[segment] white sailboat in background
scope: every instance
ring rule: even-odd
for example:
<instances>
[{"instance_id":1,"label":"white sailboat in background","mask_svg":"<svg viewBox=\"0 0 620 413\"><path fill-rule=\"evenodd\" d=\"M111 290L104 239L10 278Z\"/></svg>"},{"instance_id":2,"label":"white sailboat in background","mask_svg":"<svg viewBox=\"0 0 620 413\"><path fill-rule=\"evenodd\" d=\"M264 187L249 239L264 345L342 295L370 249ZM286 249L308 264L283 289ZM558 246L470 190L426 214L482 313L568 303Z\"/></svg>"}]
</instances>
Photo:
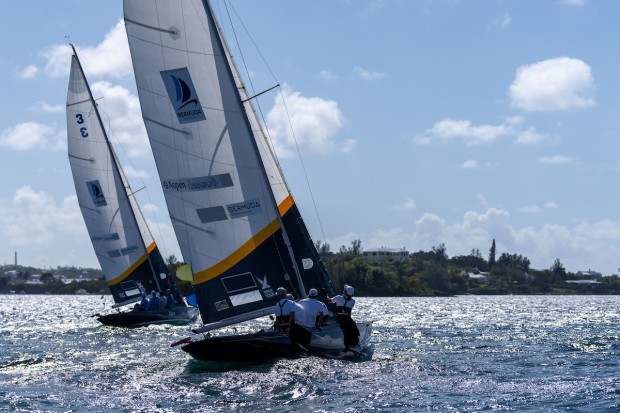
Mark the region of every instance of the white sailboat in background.
<instances>
[{"instance_id":1,"label":"white sailboat in background","mask_svg":"<svg viewBox=\"0 0 620 413\"><path fill-rule=\"evenodd\" d=\"M143 293L170 291L178 304L174 308L158 310L113 312L105 315L96 314L98 321L106 325L133 327L157 323L178 324L189 324L197 318L198 310L185 304L175 285L130 188L105 131L96 105L73 45L73 52L67 99L67 126L69 158L80 208L94 248L117 308L140 301Z\"/></svg>"},{"instance_id":2,"label":"white sailboat in background","mask_svg":"<svg viewBox=\"0 0 620 413\"><path fill-rule=\"evenodd\" d=\"M305 297L307 289L314 288L322 292L323 298L335 295L330 279L302 219L252 105L208 2L199 0L124 0L124 16L143 116L169 210L184 260L192 266L196 296L204 326L195 332L202 333L273 313L276 300L274 290L282 285L297 298ZM252 360L291 355L291 340L281 332L272 330L250 334L205 336L185 344L182 348L198 360ZM333 321L321 330L314 331L307 351L318 354L342 352L345 348L342 329ZM371 322L358 323L360 334L358 348L366 346L371 332Z\"/></svg>"}]
</instances>

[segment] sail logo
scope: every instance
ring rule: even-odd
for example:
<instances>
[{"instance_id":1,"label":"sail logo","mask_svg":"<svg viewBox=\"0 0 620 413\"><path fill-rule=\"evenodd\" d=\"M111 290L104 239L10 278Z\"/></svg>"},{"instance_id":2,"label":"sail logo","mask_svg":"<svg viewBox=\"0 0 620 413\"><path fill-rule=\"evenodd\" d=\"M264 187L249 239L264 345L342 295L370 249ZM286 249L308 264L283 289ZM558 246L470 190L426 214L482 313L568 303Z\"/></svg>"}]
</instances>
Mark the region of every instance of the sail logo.
<instances>
[{"instance_id":1,"label":"sail logo","mask_svg":"<svg viewBox=\"0 0 620 413\"><path fill-rule=\"evenodd\" d=\"M102 189L100 184L98 180L90 181L86 182L89 194L90 194L94 204L97 207L102 207L107 205L107 203Z\"/></svg>"},{"instance_id":2,"label":"sail logo","mask_svg":"<svg viewBox=\"0 0 620 413\"><path fill-rule=\"evenodd\" d=\"M96 242L101 241L105 242L110 241L115 241L120 239L120 237L118 233L112 233L112 234L96 236L91 236L91 241Z\"/></svg>"},{"instance_id":3,"label":"sail logo","mask_svg":"<svg viewBox=\"0 0 620 413\"><path fill-rule=\"evenodd\" d=\"M314 264L313 260L310 258L302 258L302 265L305 270L313 268Z\"/></svg>"},{"instance_id":4,"label":"sail logo","mask_svg":"<svg viewBox=\"0 0 620 413\"><path fill-rule=\"evenodd\" d=\"M183 124L205 120L206 118L188 69L184 68L175 69L160 72L170 100L178 119L179 123Z\"/></svg>"},{"instance_id":5,"label":"sail logo","mask_svg":"<svg viewBox=\"0 0 620 413\"><path fill-rule=\"evenodd\" d=\"M267 278L266 274L262 280L260 278L256 277L257 281L261 284L261 289L266 298L271 298L275 295L271 287L268 282Z\"/></svg>"},{"instance_id":6,"label":"sail logo","mask_svg":"<svg viewBox=\"0 0 620 413\"><path fill-rule=\"evenodd\" d=\"M224 174L207 176L174 180L172 179L168 179L162 180L162 185L164 190L176 192L187 192L209 190L229 187L233 186L232 177L227 173Z\"/></svg>"},{"instance_id":7,"label":"sail logo","mask_svg":"<svg viewBox=\"0 0 620 413\"><path fill-rule=\"evenodd\" d=\"M126 256L138 251L138 247L135 245L131 246L130 246L119 249L109 250L107 255L111 258L118 258L122 256Z\"/></svg>"},{"instance_id":8,"label":"sail logo","mask_svg":"<svg viewBox=\"0 0 620 413\"><path fill-rule=\"evenodd\" d=\"M264 211L260 200L256 199L238 203L225 205L231 218L237 218L252 215L258 214Z\"/></svg>"}]
</instances>

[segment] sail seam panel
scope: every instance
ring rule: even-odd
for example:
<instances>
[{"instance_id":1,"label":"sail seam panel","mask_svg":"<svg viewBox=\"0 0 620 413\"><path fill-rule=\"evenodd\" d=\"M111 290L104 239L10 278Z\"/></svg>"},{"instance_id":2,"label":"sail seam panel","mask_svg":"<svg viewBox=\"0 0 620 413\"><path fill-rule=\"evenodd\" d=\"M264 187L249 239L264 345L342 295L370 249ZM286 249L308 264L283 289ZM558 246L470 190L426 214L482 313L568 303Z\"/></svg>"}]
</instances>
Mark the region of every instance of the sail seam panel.
<instances>
[{"instance_id":1,"label":"sail seam panel","mask_svg":"<svg viewBox=\"0 0 620 413\"><path fill-rule=\"evenodd\" d=\"M147 253L141 257L123 273L113 279L108 281L108 285L111 286L115 285L119 283L129 276L136 268L146 261L148 254L157 246L154 241L147 249Z\"/></svg>"},{"instance_id":2,"label":"sail seam panel","mask_svg":"<svg viewBox=\"0 0 620 413\"><path fill-rule=\"evenodd\" d=\"M277 219L273 221L226 258L222 260L217 264L209 268L194 274L194 280L193 285L197 285L209 281L225 272L244 259L260 245L277 231L280 227L280 223Z\"/></svg>"}]
</instances>

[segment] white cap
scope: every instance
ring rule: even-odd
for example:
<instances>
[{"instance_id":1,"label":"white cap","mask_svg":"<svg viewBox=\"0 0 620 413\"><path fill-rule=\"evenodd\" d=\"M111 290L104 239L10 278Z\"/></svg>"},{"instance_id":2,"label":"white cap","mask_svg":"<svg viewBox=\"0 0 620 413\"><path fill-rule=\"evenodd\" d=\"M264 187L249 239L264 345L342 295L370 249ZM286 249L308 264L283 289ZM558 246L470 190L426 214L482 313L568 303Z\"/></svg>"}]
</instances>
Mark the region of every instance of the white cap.
<instances>
[{"instance_id":1,"label":"white cap","mask_svg":"<svg viewBox=\"0 0 620 413\"><path fill-rule=\"evenodd\" d=\"M318 296L318 292L317 289L313 288L311 288L308 293L309 298L310 297L314 297Z\"/></svg>"},{"instance_id":2,"label":"white cap","mask_svg":"<svg viewBox=\"0 0 620 413\"><path fill-rule=\"evenodd\" d=\"M345 285L345 291L347 295L353 296L354 294L354 288L351 286Z\"/></svg>"}]
</instances>

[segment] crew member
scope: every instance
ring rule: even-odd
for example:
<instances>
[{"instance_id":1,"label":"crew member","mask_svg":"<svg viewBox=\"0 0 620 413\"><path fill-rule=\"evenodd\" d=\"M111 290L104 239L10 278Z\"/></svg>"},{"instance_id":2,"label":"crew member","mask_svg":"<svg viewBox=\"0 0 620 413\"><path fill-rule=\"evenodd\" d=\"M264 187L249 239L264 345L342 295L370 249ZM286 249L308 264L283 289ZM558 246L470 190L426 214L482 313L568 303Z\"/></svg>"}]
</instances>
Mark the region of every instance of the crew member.
<instances>
[{"instance_id":1,"label":"crew member","mask_svg":"<svg viewBox=\"0 0 620 413\"><path fill-rule=\"evenodd\" d=\"M296 314L295 316L296 308L295 303L287 299L287 290L283 287L279 287L276 291L276 297L279 299L274 308L275 317L274 329L283 331L288 334L290 326L295 322Z\"/></svg>"},{"instance_id":2,"label":"crew member","mask_svg":"<svg viewBox=\"0 0 620 413\"><path fill-rule=\"evenodd\" d=\"M160 299L156 291L153 290L151 296L149 304L149 310L160 310Z\"/></svg>"},{"instance_id":3,"label":"crew member","mask_svg":"<svg viewBox=\"0 0 620 413\"><path fill-rule=\"evenodd\" d=\"M330 298L328 296L328 300L336 305L336 310L337 314L347 314L351 316L353 308L355 304L355 299L353 298L354 290L355 289L351 286L344 284L343 294Z\"/></svg>"},{"instance_id":4,"label":"crew member","mask_svg":"<svg viewBox=\"0 0 620 413\"><path fill-rule=\"evenodd\" d=\"M318 300L318 293L316 288L311 288L308 293L308 297L299 301L299 305L303 306L304 312L304 318L299 320L302 325L307 328L311 328L315 327L320 328L328 312L326 305L322 302Z\"/></svg>"},{"instance_id":5,"label":"crew member","mask_svg":"<svg viewBox=\"0 0 620 413\"><path fill-rule=\"evenodd\" d=\"M354 346L359 343L359 330L355 322L351 316L353 308L355 304L355 299L353 298L354 290L352 286L345 284L342 294L331 298L328 297L328 300L336 305L336 318L343 332L345 347Z\"/></svg>"},{"instance_id":6,"label":"crew member","mask_svg":"<svg viewBox=\"0 0 620 413\"><path fill-rule=\"evenodd\" d=\"M145 311L149 309L149 300L147 297L145 292L142 292L142 299L140 303L139 309L142 311Z\"/></svg>"}]
</instances>

